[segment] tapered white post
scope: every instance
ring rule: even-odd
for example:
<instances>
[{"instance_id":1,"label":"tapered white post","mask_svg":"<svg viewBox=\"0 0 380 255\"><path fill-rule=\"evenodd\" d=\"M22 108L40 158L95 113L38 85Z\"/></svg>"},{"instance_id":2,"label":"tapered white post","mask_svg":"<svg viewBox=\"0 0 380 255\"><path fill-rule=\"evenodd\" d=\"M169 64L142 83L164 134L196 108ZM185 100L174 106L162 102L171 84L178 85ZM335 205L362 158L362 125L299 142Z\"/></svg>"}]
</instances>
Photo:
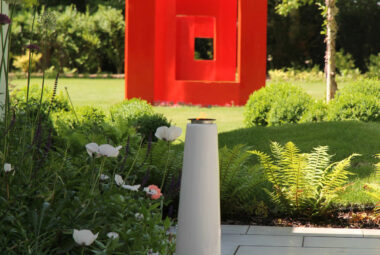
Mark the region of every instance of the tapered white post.
<instances>
[{"instance_id":1,"label":"tapered white post","mask_svg":"<svg viewBox=\"0 0 380 255\"><path fill-rule=\"evenodd\" d=\"M181 184L178 223L176 250L176 255L221 255L220 205L218 145L217 126L209 119L193 120L187 126Z\"/></svg>"},{"instance_id":2,"label":"tapered white post","mask_svg":"<svg viewBox=\"0 0 380 255\"><path fill-rule=\"evenodd\" d=\"M0 69L1 74L0 83L0 120L2 120L4 116L6 100L6 77L5 68L8 62L8 41L10 40L6 40L5 36L7 32L8 28L9 25L3 25L2 27L1 25L3 36L3 42L0 41L0 62L3 57L2 46L6 44L4 55L4 61L5 65L3 64L1 71ZM8 3L7 3L3 0L1 0L1 13L4 14L9 15L9 8Z\"/></svg>"}]
</instances>

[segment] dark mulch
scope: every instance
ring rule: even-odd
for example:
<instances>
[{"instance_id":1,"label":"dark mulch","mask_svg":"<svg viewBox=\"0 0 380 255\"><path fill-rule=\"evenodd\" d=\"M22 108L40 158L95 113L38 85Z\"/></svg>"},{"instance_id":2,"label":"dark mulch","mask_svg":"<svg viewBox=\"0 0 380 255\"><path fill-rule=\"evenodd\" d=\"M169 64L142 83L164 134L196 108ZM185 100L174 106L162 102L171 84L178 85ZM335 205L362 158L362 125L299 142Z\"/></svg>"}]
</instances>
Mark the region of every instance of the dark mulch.
<instances>
[{"instance_id":1,"label":"dark mulch","mask_svg":"<svg viewBox=\"0 0 380 255\"><path fill-rule=\"evenodd\" d=\"M245 217L239 217L238 220L227 220L223 221L223 224L241 224L258 225L271 226L294 227L321 227L336 228L369 229L380 229L380 215L375 214L372 206L363 207L353 206L354 207L335 208L332 212L325 216L320 218L311 218L296 217L298 218L269 216L265 218L259 217L253 217L249 219L240 220Z\"/></svg>"}]
</instances>

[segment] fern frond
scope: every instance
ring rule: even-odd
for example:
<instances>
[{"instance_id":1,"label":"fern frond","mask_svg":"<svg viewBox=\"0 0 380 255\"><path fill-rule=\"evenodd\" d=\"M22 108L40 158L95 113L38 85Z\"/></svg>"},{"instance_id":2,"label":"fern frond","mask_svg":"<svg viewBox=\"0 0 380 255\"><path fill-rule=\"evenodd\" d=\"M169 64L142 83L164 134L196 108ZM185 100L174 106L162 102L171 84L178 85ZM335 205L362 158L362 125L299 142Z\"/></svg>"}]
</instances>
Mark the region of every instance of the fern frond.
<instances>
[{"instance_id":1,"label":"fern frond","mask_svg":"<svg viewBox=\"0 0 380 255\"><path fill-rule=\"evenodd\" d=\"M323 214L328 208L332 200L345 186L351 173L347 169L350 165L350 160L358 154L354 154L339 162L330 164L331 157L327 152L329 147L325 146L315 147L311 153L302 153L292 142L288 142L285 146L275 143L271 143L271 150L273 154L273 159L268 155L262 152L256 151L249 152L258 156L263 169L268 180L273 186L273 191L266 191L275 204L282 207L289 213L300 213L308 215Z\"/></svg>"},{"instance_id":2,"label":"fern frond","mask_svg":"<svg viewBox=\"0 0 380 255\"><path fill-rule=\"evenodd\" d=\"M374 212L375 210L376 215L380 216L380 185L374 184L366 184L365 187L367 190L364 192L368 195L374 198L377 202L375 206Z\"/></svg>"},{"instance_id":3,"label":"fern frond","mask_svg":"<svg viewBox=\"0 0 380 255\"><path fill-rule=\"evenodd\" d=\"M376 173L375 171L376 178L380 178L380 161L375 165ZM376 157L380 160L380 154L377 154Z\"/></svg>"},{"instance_id":4,"label":"fern frond","mask_svg":"<svg viewBox=\"0 0 380 255\"><path fill-rule=\"evenodd\" d=\"M310 192L309 196L315 196L319 192L324 174L326 169L328 168L331 157L327 152L329 148L326 146L320 146L313 149L313 152L307 154L307 165L305 171L305 178L308 183L308 188L307 192Z\"/></svg>"},{"instance_id":5,"label":"fern frond","mask_svg":"<svg viewBox=\"0 0 380 255\"><path fill-rule=\"evenodd\" d=\"M238 212L253 212L256 205L253 201L255 201L256 195L256 188L262 181L262 177L260 178L256 175L255 169L248 167L249 158L252 154L247 153L248 147L243 145L237 145L230 149L226 147L219 150L220 166L220 182L221 200L222 214L232 214Z\"/></svg>"},{"instance_id":6,"label":"fern frond","mask_svg":"<svg viewBox=\"0 0 380 255\"><path fill-rule=\"evenodd\" d=\"M262 152L255 150L251 151L247 151L250 153L255 155L259 157L259 160L263 168L269 182L270 181L276 187L281 187L279 168L279 167L274 164L272 158L268 155Z\"/></svg>"},{"instance_id":7,"label":"fern frond","mask_svg":"<svg viewBox=\"0 0 380 255\"><path fill-rule=\"evenodd\" d=\"M327 197L326 202L328 202L335 196L337 192L341 191L342 187L346 184L348 179L350 175L354 174L346 170L350 165L351 161L353 157L359 156L359 154L353 154L347 158L334 164L327 168L332 170L331 171L324 175L324 177L322 181L323 186L321 190L321 194L323 194Z\"/></svg>"}]
</instances>

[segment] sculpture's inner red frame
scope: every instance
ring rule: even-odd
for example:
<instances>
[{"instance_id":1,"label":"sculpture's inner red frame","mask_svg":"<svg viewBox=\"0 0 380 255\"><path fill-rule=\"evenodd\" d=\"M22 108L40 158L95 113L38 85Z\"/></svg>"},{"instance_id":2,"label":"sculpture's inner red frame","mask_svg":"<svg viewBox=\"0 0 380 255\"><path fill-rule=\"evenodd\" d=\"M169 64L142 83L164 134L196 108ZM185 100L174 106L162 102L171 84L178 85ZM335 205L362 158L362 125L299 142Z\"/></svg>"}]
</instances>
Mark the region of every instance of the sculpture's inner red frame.
<instances>
[{"instance_id":1,"label":"sculpture's inner red frame","mask_svg":"<svg viewBox=\"0 0 380 255\"><path fill-rule=\"evenodd\" d=\"M263 0L126 0L126 59L125 63L126 83L125 98L138 97L153 102L179 102L206 105L244 104L252 92L265 85L266 71L266 45L267 1ZM195 38L213 38L214 51L212 60L195 60L194 55Z\"/></svg>"}]
</instances>

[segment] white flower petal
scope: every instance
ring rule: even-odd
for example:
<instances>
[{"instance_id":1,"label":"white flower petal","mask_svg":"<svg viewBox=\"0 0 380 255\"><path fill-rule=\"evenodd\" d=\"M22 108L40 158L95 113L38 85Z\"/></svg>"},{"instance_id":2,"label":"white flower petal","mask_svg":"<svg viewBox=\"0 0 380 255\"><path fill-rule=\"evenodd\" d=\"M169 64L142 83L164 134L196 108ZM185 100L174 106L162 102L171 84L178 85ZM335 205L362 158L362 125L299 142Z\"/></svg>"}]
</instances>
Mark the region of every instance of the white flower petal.
<instances>
[{"instance_id":1,"label":"white flower petal","mask_svg":"<svg viewBox=\"0 0 380 255\"><path fill-rule=\"evenodd\" d=\"M159 255L159 253L158 252L154 252L152 251L154 250L150 249L147 254L148 255Z\"/></svg>"},{"instance_id":2,"label":"white flower petal","mask_svg":"<svg viewBox=\"0 0 380 255\"><path fill-rule=\"evenodd\" d=\"M104 181L109 179L109 176L104 174L101 174L100 179L100 180Z\"/></svg>"},{"instance_id":3,"label":"white flower petal","mask_svg":"<svg viewBox=\"0 0 380 255\"><path fill-rule=\"evenodd\" d=\"M109 232L108 234L107 232L107 237L110 238L115 239L119 237L119 234L115 232Z\"/></svg>"},{"instance_id":4,"label":"white flower petal","mask_svg":"<svg viewBox=\"0 0 380 255\"><path fill-rule=\"evenodd\" d=\"M5 172L9 172L13 170L11 164L7 163L5 163L4 166L4 170Z\"/></svg>"},{"instance_id":5,"label":"white flower petal","mask_svg":"<svg viewBox=\"0 0 380 255\"><path fill-rule=\"evenodd\" d=\"M122 177L123 176L121 176L117 174L115 174L115 178L114 176L115 181L118 186L124 185L125 182L124 181Z\"/></svg>"},{"instance_id":6,"label":"white flower petal","mask_svg":"<svg viewBox=\"0 0 380 255\"><path fill-rule=\"evenodd\" d=\"M144 218L144 215L140 213L136 213L135 216L136 219L140 220Z\"/></svg>"},{"instance_id":7,"label":"white flower petal","mask_svg":"<svg viewBox=\"0 0 380 255\"><path fill-rule=\"evenodd\" d=\"M177 139L182 133L182 129L180 127L172 126L168 128L168 134L167 141L173 141Z\"/></svg>"},{"instance_id":8,"label":"white flower petal","mask_svg":"<svg viewBox=\"0 0 380 255\"><path fill-rule=\"evenodd\" d=\"M103 156L112 157L117 157L119 153L119 150L123 147L121 146L116 147L116 148L111 145L107 144L103 144L99 146L99 154Z\"/></svg>"},{"instance_id":9,"label":"white flower petal","mask_svg":"<svg viewBox=\"0 0 380 255\"><path fill-rule=\"evenodd\" d=\"M138 191L138 189L139 189L141 185L136 185L130 186L132 185L124 185L126 184L122 185L122 188L133 191Z\"/></svg>"},{"instance_id":10,"label":"white flower petal","mask_svg":"<svg viewBox=\"0 0 380 255\"><path fill-rule=\"evenodd\" d=\"M82 230L78 230L74 229L73 236L73 238L77 244L84 246L88 246L92 244L97 238L98 237L98 233L94 235L91 231L86 229Z\"/></svg>"},{"instance_id":11,"label":"white flower petal","mask_svg":"<svg viewBox=\"0 0 380 255\"><path fill-rule=\"evenodd\" d=\"M145 193L149 195L153 195L157 194L157 191L152 189L149 189L149 187L145 187L143 190L145 192L147 192Z\"/></svg>"},{"instance_id":12,"label":"white flower petal","mask_svg":"<svg viewBox=\"0 0 380 255\"><path fill-rule=\"evenodd\" d=\"M167 136L168 131L168 127L166 126L162 126L158 128L157 129L155 135L158 139L167 141L167 140L168 134Z\"/></svg>"},{"instance_id":13,"label":"white flower petal","mask_svg":"<svg viewBox=\"0 0 380 255\"><path fill-rule=\"evenodd\" d=\"M92 158L93 154L97 155L99 150L99 147L97 143L90 143L85 146L88 154L89 154Z\"/></svg>"}]
</instances>

